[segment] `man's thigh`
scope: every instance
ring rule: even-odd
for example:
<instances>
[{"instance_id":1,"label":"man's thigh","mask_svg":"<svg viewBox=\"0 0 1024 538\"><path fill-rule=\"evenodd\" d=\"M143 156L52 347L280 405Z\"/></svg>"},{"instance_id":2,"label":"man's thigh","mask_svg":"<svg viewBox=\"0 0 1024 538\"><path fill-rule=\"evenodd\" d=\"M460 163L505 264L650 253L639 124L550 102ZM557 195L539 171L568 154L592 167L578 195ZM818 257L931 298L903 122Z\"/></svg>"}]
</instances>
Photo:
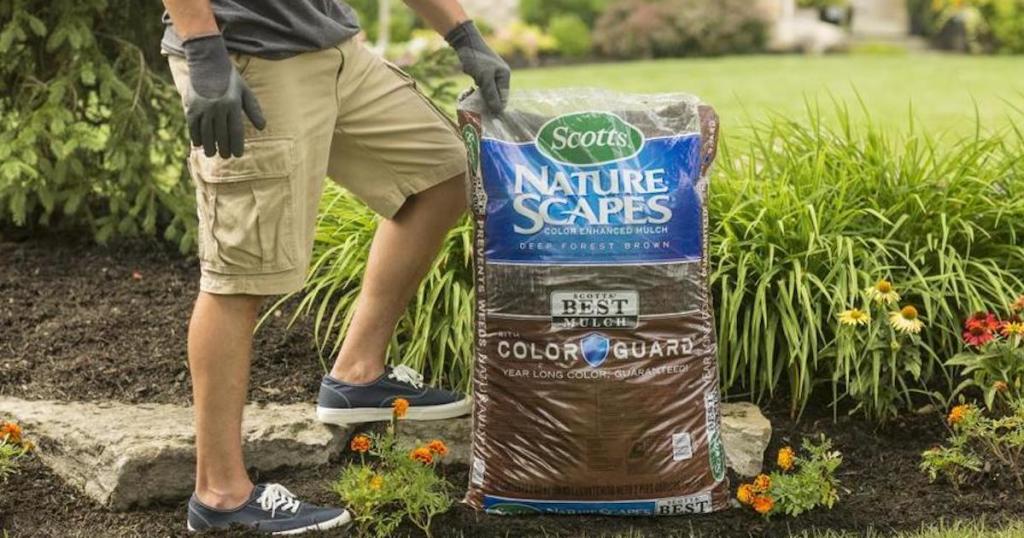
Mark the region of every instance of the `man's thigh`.
<instances>
[{"instance_id":1,"label":"man's thigh","mask_svg":"<svg viewBox=\"0 0 1024 538\"><path fill-rule=\"evenodd\" d=\"M417 89L414 80L395 66L373 54L361 44L353 41L338 47L344 59L338 83L338 117L331 149L328 175L358 197L379 214L387 218L393 217L409 197L466 172L466 151L454 123Z\"/></svg>"},{"instance_id":2,"label":"man's thigh","mask_svg":"<svg viewBox=\"0 0 1024 538\"><path fill-rule=\"evenodd\" d=\"M236 66L256 96L267 120L266 128L258 132L246 118L246 142L244 155L237 158L206 157L201 148L193 148L188 164L196 187L199 222L198 242L202 273L201 289L209 293L267 295L289 293L302 288L311 253L318 203L327 167L331 139L337 116L335 84L341 63L340 51L334 48L281 60L270 60L249 56L232 55ZM178 90L184 96L189 89L187 64L182 58L170 57L170 65Z\"/></svg>"}]
</instances>

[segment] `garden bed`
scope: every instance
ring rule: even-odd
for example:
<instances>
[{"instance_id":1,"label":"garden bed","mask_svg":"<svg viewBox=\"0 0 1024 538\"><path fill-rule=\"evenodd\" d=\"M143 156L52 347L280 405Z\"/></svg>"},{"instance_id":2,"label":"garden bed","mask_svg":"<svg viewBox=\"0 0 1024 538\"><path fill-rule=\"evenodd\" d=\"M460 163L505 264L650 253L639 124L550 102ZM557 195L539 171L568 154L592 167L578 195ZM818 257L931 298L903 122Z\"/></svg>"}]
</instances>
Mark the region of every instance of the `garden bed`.
<instances>
[{"instance_id":1,"label":"garden bed","mask_svg":"<svg viewBox=\"0 0 1024 538\"><path fill-rule=\"evenodd\" d=\"M158 245L137 243L101 248L50 236L25 242L0 242L0 394L31 398L141 402L188 403L190 390L185 360L185 333L198 273L196 263ZM545 517L507 518L478 515L458 505L435 525L438 536L600 536L632 533L644 536L688 536L692 531L707 536L784 536L807 529L878 530L914 530L937 521L984 518L990 526L1024 518L1024 500L1010 485L992 485L956 493L946 484L931 485L918 469L921 451L942 441L946 433L939 413L907 416L878 431L862 420L843 417L833 423L827 406L811 404L802 422L789 421L783 405L766 410L776 427L769 455L779 447L822 432L830 435L846 460L838 473L842 484L840 501L832 511L818 510L792 521L780 517L769 524L745 509L706 516L665 519L619 519L596 517ZM67 488L32 456L8 486L14 494L0 497L0 528L11 530L11 536L175 536L184 534L184 503L158 506L127 513L111 513ZM272 402L313 402L321 368L309 328L301 324L288 331L286 314L272 318L257 338L251 393L254 400ZM327 486L345 463L340 460L322 468L276 472L258 479L282 482L302 497L325 504L337 501ZM466 483L466 467L454 466L444 470L458 487Z\"/></svg>"}]
</instances>

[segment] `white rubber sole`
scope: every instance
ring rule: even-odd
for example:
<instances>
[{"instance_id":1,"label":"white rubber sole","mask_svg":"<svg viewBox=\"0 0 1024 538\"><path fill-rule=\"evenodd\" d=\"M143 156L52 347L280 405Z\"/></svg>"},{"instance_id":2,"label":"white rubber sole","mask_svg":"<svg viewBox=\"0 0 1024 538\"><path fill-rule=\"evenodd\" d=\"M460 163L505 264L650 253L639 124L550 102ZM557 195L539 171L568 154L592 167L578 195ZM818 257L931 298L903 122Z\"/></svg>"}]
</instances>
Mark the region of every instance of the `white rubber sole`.
<instances>
[{"instance_id":1,"label":"white rubber sole","mask_svg":"<svg viewBox=\"0 0 1024 538\"><path fill-rule=\"evenodd\" d=\"M345 409L327 408L318 406L316 412L318 421L335 425L343 425L391 420L392 415L392 408L355 408ZM459 401L441 405L431 406L410 406L404 420L422 421L439 420L454 418L470 414L472 407L472 399L468 397Z\"/></svg>"},{"instance_id":2,"label":"white rubber sole","mask_svg":"<svg viewBox=\"0 0 1024 538\"><path fill-rule=\"evenodd\" d=\"M271 535L296 535L308 532L327 530L347 526L352 522L350 512L346 511L339 516L331 520L321 522L308 526L290 530L271 533ZM198 532L192 527L190 523L186 523L188 532L193 533Z\"/></svg>"}]
</instances>

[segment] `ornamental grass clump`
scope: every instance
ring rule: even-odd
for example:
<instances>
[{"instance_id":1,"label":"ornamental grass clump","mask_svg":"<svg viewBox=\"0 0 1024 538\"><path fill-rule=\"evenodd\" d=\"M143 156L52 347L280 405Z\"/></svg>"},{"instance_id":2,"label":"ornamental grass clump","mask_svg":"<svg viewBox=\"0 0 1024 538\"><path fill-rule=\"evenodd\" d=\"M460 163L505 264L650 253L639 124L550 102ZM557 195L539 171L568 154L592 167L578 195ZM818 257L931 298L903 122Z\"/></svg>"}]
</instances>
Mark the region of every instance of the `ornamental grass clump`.
<instances>
[{"instance_id":1,"label":"ornamental grass clump","mask_svg":"<svg viewBox=\"0 0 1024 538\"><path fill-rule=\"evenodd\" d=\"M817 442L805 440L802 446L803 455L798 454L792 447L783 447L777 454L776 462L778 469L770 474L761 474L751 482L740 485L735 495L738 501L766 518L781 514L797 516L820 506L832 508L839 498L838 489L839 483L835 475L842 462L842 454L832 449L832 442L822 435Z\"/></svg>"},{"instance_id":2,"label":"ornamental grass clump","mask_svg":"<svg viewBox=\"0 0 1024 538\"><path fill-rule=\"evenodd\" d=\"M975 390L981 393L986 407L991 411L1005 414L1011 412L1010 403L1024 397L1024 328L1024 295L1011 302L1006 317L1000 318L995 312L979 311L964 320L962 332L963 342L967 350L956 355L946 362L947 366L960 368L960 375L963 379L954 392L954 396Z\"/></svg>"},{"instance_id":3,"label":"ornamental grass clump","mask_svg":"<svg viewBox=\"0 0 1024 538\"><path fill-rule=\"evenodd\" d=\"M887 291L884 286L871 299L871 314L910 332L917 328L912 311L890 320L889 308L912 305L930 327L953 327L965 305L974 309L1018 290L1024 274L1024 250L1019 247L1024 227L1024 132L983 132L961 140L936 140L915 127L900 132L883 130L868 119L856 123L842 103L836 105L836 121L827 121L813 104L807 118L775 117L731 139L719 160L719 175L713 179L710 200L712 259L722 373L726 386L751 390L755 396L769 397L779 391L790 396L793 413L799 413L814 390L832 390L838 399L856 393L855 401L880 404L878 416L892 416L885 404L894 389L902 392L900 373L874 374L874 361L883 362L888 352L871 353L871 361L838 360L826 353L842 327L835 323L840 314L861 303L863 290L884 275L898 287ZM946 330L921 330L921 349L920 377L923 382L945 382L944 359L959 350L959 336Z\"/></svg>"},{"instance_id":4,"label":"ornamental grass clump","mask_svg":"<svg viewBox=\"0 0 1024 538\"><path fill-rule=\"evenodd\" d=\"M961 403L951 408L946 419L950 432L946 444L937 446L923 452L920 467L933 482L944 478L958 490L966 485L981 483L987 478L991 480L1010 478L1019 489L1024 489L1024 400L1017 398L1009 402L1006 413L999 415L986 411L971 403Z\"/></svg>"},{"instance_id":5,"label":"ornamental grass clump","mask_svg":"<svg viewBox=\"0 0 1024 538\"><path fill-rule=\"evenodd\" d=\"M897 415L901 404L910 404L911 388L930 376L935 357L934 352L925 344L921 334L926 326L916 306L902 302L903 296L889 279L881 279L863 291L859 305L838 313L835 345L824 351L824 356L834 361L832 382L837 388L844 387L846 394L857 404L850 412L859 412L876 421L883 422Z\"/></svg>"},{"instance_id":6,"label":"ornamental grass clump","mask_svg":"<svg viewBox=\"0 0 1024 538\"><path fill-rule=\"evenodd\" d=\"M358 463L353 463L345 468L333 488L353 514L356 537L386 537L392 535L403 520L407 520L424 532L427 537L432 536L431 524L434 517L445 512L451 507L453 487L444 477L439 475L437 467L448 453L448 446L441 440L434 440L407 450L399 441L399 423L408 411L409 402L400 398L393 403L392 419L384 433L358 434L351 439L348 448L359 457Z\"/></svg>"},{"instance_id":7,"label":"ornamental grass clump","mask_svg":"<svg viewBox=\"0 0 1024 538\"><path fill-rule=\"evenodd\" d=\"M13 422L0 420L0 484L2 484L17 471L19 460L34 448L33 444L24 437L22 428L17 423Z\"/></svg>"}]
</instances>

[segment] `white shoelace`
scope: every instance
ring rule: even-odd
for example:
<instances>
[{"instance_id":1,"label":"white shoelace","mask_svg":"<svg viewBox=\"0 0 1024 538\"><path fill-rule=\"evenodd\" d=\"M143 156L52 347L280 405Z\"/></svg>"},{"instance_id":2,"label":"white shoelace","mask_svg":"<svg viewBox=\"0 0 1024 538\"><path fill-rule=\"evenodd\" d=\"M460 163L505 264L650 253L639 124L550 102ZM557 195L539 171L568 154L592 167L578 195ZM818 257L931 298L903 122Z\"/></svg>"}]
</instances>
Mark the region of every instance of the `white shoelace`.
<instances>
[{"instance_id":1,"label":"white shoelace","mask_svg":"<svg viewBox=\"0 0 1024 538\"><path fill-rule=\"evenodd\" d=\"M300 503L291 492L284 487L278 484L267 484L257 501L262 509L271 511L271 518L275 517L278 509L295 513L299 510Z\"/></svg>"},{"instance_id":2,"label":"white shoelace","mask_svg":"<svg viewBox=\"0 0 1024 538\"><path fill-rule=\"evenodd\" d=\"M397 381L407 383L418 389L423 386L423 376L415 370L405 365L401 365L394 367L388 377Z\"/></svg>"}]
</instances>

